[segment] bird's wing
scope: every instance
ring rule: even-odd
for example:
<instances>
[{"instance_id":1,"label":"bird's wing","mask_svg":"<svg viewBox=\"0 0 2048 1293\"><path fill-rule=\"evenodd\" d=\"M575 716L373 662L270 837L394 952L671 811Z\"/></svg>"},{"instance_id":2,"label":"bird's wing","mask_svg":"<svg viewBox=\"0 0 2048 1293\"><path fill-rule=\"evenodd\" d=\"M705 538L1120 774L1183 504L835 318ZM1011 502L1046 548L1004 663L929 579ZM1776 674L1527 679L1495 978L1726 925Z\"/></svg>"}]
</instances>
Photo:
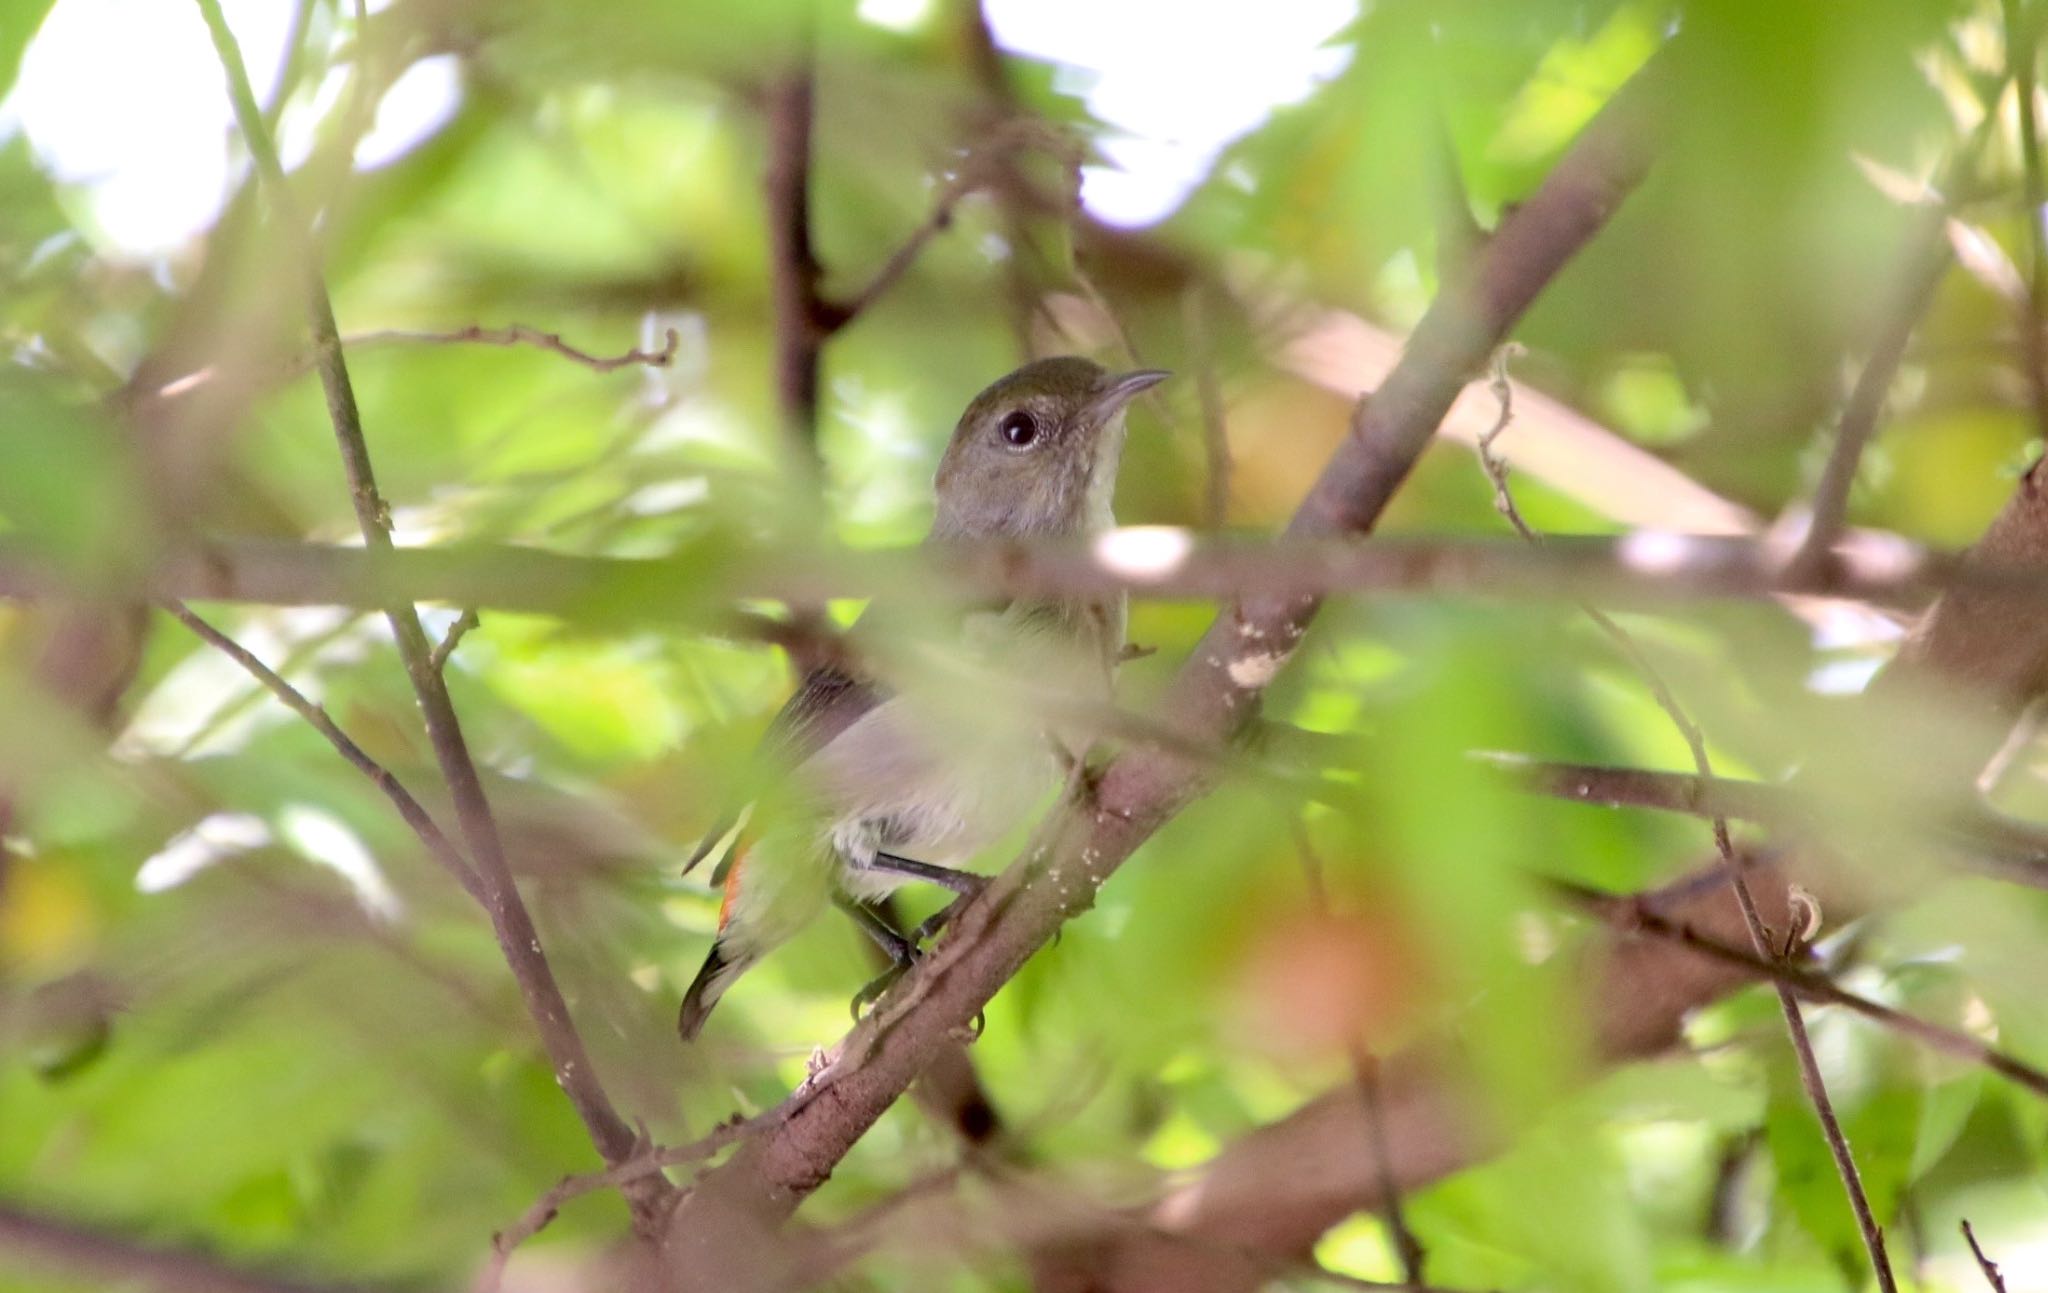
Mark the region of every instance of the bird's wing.
<instances>
[{"instance_id":1,"label":"bird's wing","mask_svg":"<svg viewBox=\"0 0 2048 1293\"><path fill-rule=\"evenodd\" d=\"M768 726L756 757L767 766L785 770L798 766L879 703L885 694L879 686L831 664L812 669ZM712 854L739 823L747 808L743 802L722 813L681 870L685 876ZM730 854L713 873L714 882L722 882L729 864Z\"/></svg>"}]
</instances>

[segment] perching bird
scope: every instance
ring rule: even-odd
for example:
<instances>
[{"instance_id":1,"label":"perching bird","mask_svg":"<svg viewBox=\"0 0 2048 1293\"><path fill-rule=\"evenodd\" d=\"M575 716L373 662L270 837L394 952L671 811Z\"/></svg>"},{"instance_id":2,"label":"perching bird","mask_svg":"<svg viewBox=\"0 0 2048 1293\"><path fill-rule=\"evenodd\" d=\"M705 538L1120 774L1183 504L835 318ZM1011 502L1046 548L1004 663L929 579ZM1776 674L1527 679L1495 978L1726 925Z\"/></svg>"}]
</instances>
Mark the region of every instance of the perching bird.
<instances>
[{"instance_id":1,"label":"perching bird","mask_svg":"<svg viewBox=\"0 0 2048 1293\"><path fill-rule=\"evenodd\" d=\"M720 864L724 895L715 942L681 1003L679 1034L694 1039L716 1001L744 971L837 900L903 965L916 950L868 905L912 878L972 894L984 878L956 868L1018 825L1057 783L1063 767L1086 755L1086 727L984 690L1005 680L1105 702L1123 638L1124 600L1111 598L1015 602L965 616L946 654L967 657L983 668L980 694L958 685L895 689L830 665L812 670L770 725L762 752L787 780L775 810L753 813ZM1108 528L1129 400L1168 376L1154 369L1114 375L1087 359L1064 357L1033 362L994 383L967 405L935 474L936 514L928 542L1076 535ZM734 813L705 839L685 873L716 849L741 818Z\"/></svg>"}]
</instances>

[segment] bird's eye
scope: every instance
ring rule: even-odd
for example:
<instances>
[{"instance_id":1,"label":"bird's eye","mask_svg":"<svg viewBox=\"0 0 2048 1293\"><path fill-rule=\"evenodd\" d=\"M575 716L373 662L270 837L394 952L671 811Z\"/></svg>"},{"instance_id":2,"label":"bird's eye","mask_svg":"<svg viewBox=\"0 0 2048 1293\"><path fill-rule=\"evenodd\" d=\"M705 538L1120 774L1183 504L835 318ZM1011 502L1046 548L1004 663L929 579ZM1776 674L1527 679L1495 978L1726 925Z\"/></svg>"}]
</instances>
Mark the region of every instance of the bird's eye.
<instances>
[{"instance_id":1,"label":"bird's eye","mask_svg":"<svg viewBox=\"0 0 2048 1293\"><path fill-rule=\"evenodd\" d=\"M1040 429L1037 419L1028 411L1016 410L1005 416L997 429L1001 437L1009 446L1020 448L1029 446L1039 437Z\"/></svg>"}]
</instances>

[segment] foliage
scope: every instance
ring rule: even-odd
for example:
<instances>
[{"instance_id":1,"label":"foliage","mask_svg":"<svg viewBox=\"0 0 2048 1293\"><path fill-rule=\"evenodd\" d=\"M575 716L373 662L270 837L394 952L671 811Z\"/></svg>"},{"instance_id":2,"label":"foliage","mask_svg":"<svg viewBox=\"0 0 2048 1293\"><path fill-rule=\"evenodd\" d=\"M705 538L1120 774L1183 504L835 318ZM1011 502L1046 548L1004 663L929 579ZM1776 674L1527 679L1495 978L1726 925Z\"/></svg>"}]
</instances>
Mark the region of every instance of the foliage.
<instances>
[{"instance_id":1,"label":"foliage","mask_svg":"<svg viewBox=\"0 0 2048 1293\"><path fill-rule=\"evenodd\" d=\"M1209 526L1202 379L1218 382L1227 416L1230 529L1277 530L1343 434L1351 389L1290 347L1330 308L1405 330L1640 67L1670 58L1668 123L1650 179L1531 310L1512 375L1560 403L1519 405L1499 447L1563 437L1511 479L1535 528L1607 534L1714 494L1757 528L1812 496L1850 383L1892 317L1924 224L1904 192L1941 173L1961 262L1938 281L1855 484L1850 520L1941 546L1968 544L2005 501L2037 435L2015 336L2032 255L2003 13L1984 1L1375 3L1333 39L1343 70L1236 142L1170 219L1139 232L1103 226L1075 203L1074 162L1107 137L1063 69L1009 55L991 82L973 9L938 3L899 29L840 4L389 4L373 14L310 0L281 120L312 143L294 167L344 334L531 326L601 355L680 338L672 361L599 372L543 347L393 340L349 349L364 425L403 544L497 541L586 555L675 555L676 604L723 604L743 558L915 543L930 518L928 477L961 405L1026 351L1086 351L1183 375L1136 409L1118 510L1124 523ZM0 150L0 539L53 561L66 596L0 605L0 1199L103 1231L310 1277L438 1287L474 1276L500 1232L562 1176L601 1165L542 1052L489 925L363 777L238 668L162 615L107 611L156 555L205 535L352 542L357 530L301 322L302 252L245 172L212 229L161 259L129 255L18 132ZM1692 1016L1679 1052L1607 1069L1582 1008L1582 969L1609 931L1554 895L1548 879L1634 893L1712 860L1702 823L1530 797L1474 753L1693 770L1686 746L1638 672L1570 601L1421 591L1334 603L1267 698L1266 717L1321 734L1312 804L1258 776L1230 776L1175 820L995 1000L969 1055L1002 1120L1004 1151L1094 1207L1130 1206L1352 1077L1351 1055L1461 1037L1474 1136L1504 1150L1403 1196L1434 1285L1523 1289L1868 1287L1870 1269L1766 990L1750 987ZM623 602L556 617L484 608L446 676L555 970L613 1100L665 1145L776 1104L845 1028L847 997L873 971L853 926L823 921L740 983L696 1047L675 1043L672 1013L715 924L718 894L678 866L745 779L746 754L791 687L781 655ZM2039 1096L1833 1007L1808 1007L1823 1071L1900 1269L1916 1287L1974 1287L1961 1216L2016 1278L2040 1240L2047 1123ZM1858 921L1824 911L1823 962L1856 991L2048 1062L2040 895L1934 869L1902 816L1912 737L1824 805L1853 866L1921 889ZM1896 640L1875 614L1702 600L1624 618L1708 737L1716 773L1771 781L1855 751L1854 690ZM384 621L328 606L197 607L287 676L453 829L448 799ZM809 58L817 73L809 218L827 300L856 293L943 202L949 218L889 290L825 343L816 428L777 399L773 228L761 201L773 88ZM907 1099L861 1140L803 1215L830 1227L961 1164L957 1135ZM1394 501L1386 534L1510 538L1469 447L1444 439ZM1022 1288L1019 1253L905 1225L857 1267L874 1287ZM453 56L462 74L454 118L388 166L347 164L379 91L420 60ZM510 1286L568 1287L628 1230L617 1193L582 1196L513 1257ZM1211 620L1209 606L1137 600L1120 701L1145 711ZM1383 1280L1401 1273L1387 1227L1362 1209L1315 1249L1329 1270ZM2039 745L2025 745L2001 783L2000 805L2021 816L2045 806ZM0 1250L0 1289L93 1288L93 1282ZM0 75L10 75L43 5L0 12ZM1573 409L1600 424L1576 441L1556 429Z\"/></svg>"}]
</instances>

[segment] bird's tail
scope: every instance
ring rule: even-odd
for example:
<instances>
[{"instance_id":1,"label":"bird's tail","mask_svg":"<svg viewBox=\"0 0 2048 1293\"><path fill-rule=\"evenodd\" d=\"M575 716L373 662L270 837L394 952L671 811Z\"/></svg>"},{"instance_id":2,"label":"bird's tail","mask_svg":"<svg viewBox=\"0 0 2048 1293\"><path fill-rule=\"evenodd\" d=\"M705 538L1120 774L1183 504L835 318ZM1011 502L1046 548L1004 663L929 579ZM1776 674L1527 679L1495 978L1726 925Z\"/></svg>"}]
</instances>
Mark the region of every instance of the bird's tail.
<instances>
[{"instance_id":1,"label":"bird's tail","mask_svg":"<svg viewBox=\"0 0 2048 1293\"><path fill-rule=\"evenodd\" d=\"M722 934L713 944L707 957L682 999L678 1022L678 1033L685 1042L694 1040L701 1031L713 1007L735 980L759 959L759 953L741 948Z\"/></svg>"},{"instance_id":2,"label":"bird's tail","mask_svg":"<svg viewBox=\"0 0 2048 1293\"><path fill-rule=\"evenodd\" d=\"M713 1007L735 980L761 958L774 942L756 914L752 919L745 918L750 909L743 900L743 872L750 874L742 865L749 850L737 843L725 859L724 891L718 915L717 934L703 964L684 995L679 1012L678 1033L684 1042L692 1041L700 1033ZM753 899L765 900L769 895L749 889Z\"/></svg>"}]
</instances>

